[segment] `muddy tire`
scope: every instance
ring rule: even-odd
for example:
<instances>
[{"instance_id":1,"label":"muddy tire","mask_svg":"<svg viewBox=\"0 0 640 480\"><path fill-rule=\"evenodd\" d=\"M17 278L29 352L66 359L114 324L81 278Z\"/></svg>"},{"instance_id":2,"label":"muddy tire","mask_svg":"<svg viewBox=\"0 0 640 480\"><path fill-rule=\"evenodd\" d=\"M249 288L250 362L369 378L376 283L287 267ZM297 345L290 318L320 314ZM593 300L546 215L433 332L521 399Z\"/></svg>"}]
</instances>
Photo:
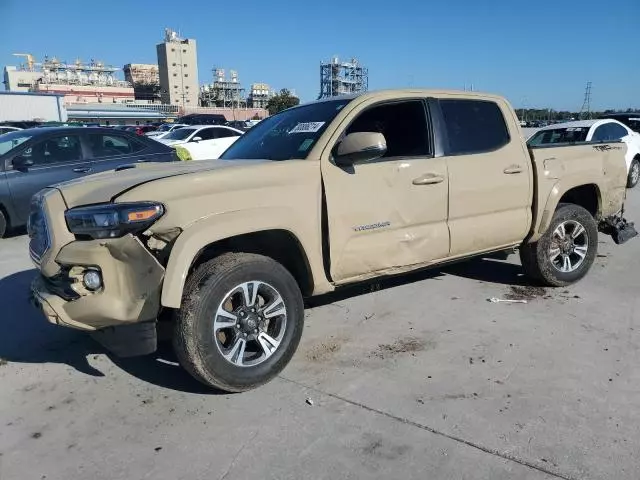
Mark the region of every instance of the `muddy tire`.
<instances>
[{"instance_id":1,"label":"muddy tire","mask_svg":"<svg viewBox=\"0 0 640 480\"><path fill-rule=\"evenodd\" d=\"M239 392L252 389L270 381L287 365L297 348L303 331L304 309L301 292L293 276L280 264L269 257L244 253L228 253L200 265L189 277L185 286L182 306L177 315L173 340L175 351L181 365L195 378L208 386L229 392Z\"/></svg>"},{"instance_id":2,"label":"muddy tire","mask_svg":"<svg viewBox=\"0 0 640 480\"><path fill-rule=\"evenodd\" d=\"M631 163L628 176L627 183L627 188L631 188L635 187L640 179L640 161L638 158L634 158Z\"/></svg>"},{"instance_id":3,"label":"muddy tire","mask_svg":"<svg viewBox=\"0 0 640 480\"><path fill-rule=\"evenodd\" d=\"M572 204L560 204L557 209L545 234L536 242L522 245L520 249L520 256L523 267L527 276L546 285L555 287L569 285L579 280L586 275L593 263L597 254L598 238L597 224L593 217L587 210L580 206Z\"/></svg>"},{"instance_id":4,"label":"muddy tire","mask_svg":"<svg viewBox=\"0 0 640 480\"><path fill-rule=\"evenodd\" d=\"M8 228L8 223L6 218L2 210L0 210L0 238L4 238L7 232Z\"/></svg>"}]
</instances>

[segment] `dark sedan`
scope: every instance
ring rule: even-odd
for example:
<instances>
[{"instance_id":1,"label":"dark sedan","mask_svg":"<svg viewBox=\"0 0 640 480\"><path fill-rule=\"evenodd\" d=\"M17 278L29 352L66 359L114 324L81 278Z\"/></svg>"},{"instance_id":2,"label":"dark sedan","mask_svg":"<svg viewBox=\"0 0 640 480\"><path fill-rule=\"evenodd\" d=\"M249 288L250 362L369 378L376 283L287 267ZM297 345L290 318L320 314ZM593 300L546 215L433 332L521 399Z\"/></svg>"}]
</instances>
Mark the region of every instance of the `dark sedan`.
<instances>
[{"instance_id":1,"label":"dark sedan","mask_svg":"<svg viewBox=\"0 0 640 480\"><path fill-rule=\"evenodd\" d=\"M8 229L26 225L29 212L30 198L37 192L45 187L95 173L111 170L121 165L139 162L168 162L177 160L174 149L143 136L136 135L126 131L103 128L52 127L44 129L26 129L0 135L0 239Z\"/></svg>"}]
</instances>

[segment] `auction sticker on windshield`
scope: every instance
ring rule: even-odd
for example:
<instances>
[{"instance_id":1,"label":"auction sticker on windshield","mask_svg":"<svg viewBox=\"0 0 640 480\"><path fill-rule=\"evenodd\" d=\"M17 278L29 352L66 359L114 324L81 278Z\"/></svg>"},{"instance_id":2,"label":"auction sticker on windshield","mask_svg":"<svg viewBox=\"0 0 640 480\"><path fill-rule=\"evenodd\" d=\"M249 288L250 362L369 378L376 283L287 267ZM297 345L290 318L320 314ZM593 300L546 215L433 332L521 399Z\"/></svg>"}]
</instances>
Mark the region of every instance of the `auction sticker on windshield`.
<instances>
[{"instance_id":1,"label":"auction sticker on windshield","mask_svg":"<svg viewBox=\"0 0 640 480\"><path fill-rule=\"evenodd\" d=\"M300 133L314 133L318 131L326 122L305 122L303 123L298 123L293 129L288 132L289 134Z\"/></svg>"}]
</instances>

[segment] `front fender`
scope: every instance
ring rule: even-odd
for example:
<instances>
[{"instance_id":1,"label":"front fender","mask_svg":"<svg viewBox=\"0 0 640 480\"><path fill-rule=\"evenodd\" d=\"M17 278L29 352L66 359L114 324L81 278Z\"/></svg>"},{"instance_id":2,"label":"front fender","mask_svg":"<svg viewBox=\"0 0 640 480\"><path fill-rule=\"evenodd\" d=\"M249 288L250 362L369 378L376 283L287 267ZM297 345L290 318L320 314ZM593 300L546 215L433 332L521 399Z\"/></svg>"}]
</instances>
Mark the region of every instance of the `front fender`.
<instances>
[{"instance_id":1,"label":"front fender","mask_svg":"<svg viewBox=\"0 0 640 480\"><path fill-rule=\"evenodd\" d=\"M314 280L321 290L323 283L329 283L319 275L323 272L322 255L319 230L304 230L305 222L295 218L295 212L287 208L266 207L248 210L234 211L217 214L201 219L187 227L177 238L172 248L167 265L161 300L163 307L180 308L184 286L193 263L203 249L215 242L241 235L268 230L285 230L291 232L299 241L307 256ZM291 225L302 226L297 228Z\"/></svg>"}]
</instances>

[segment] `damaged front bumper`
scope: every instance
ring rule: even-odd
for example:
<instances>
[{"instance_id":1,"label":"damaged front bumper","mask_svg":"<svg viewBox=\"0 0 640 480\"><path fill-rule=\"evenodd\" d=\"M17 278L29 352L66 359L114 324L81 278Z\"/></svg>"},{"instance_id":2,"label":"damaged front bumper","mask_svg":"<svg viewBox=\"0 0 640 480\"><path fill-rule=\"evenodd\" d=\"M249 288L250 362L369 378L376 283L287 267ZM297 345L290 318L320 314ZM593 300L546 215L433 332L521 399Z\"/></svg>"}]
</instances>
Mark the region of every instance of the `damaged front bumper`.
<instances>
[{"instance_id":1,"label":"damaged front bumper","mask_svg":"<svg viewBox=\"0 0 640 480\"><path fill-rule=\"evenodd\" d=\"M62 268L55 277L46 278L42 274L34 280L31 287L33 301L51 323L89 331L156 320L160 308L161 287L164 276L164 269L154 256L145 248L138 238L132 235L127 235L121 238L105 240L75 241L66 245L58 253L54 261ZM98 272L102 281L100 287L91 291L83 281L83 275L89 270Z\"/></svg>"}]
</instances>

